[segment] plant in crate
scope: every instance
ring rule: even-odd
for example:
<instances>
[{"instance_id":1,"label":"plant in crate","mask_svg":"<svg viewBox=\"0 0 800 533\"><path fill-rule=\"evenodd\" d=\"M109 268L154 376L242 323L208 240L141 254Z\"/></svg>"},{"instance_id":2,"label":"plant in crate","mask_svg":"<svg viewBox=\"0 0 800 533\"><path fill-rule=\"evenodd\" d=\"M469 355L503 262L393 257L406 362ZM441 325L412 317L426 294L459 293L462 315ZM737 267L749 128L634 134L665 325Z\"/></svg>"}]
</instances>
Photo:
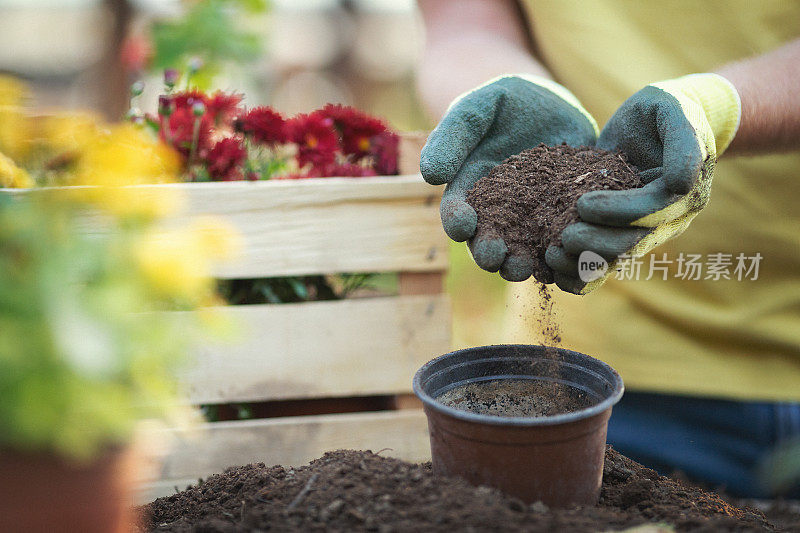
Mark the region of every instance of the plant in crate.
<instances>
[{"instance_id":1,"label":"plant in crate","mask_svg":"<svg viewBox=\"0 0 800 533\"><path fill-rule=\"evenodd\" d=\"M382 121L351 107L329 104L310 113L286 117L269 106L244 107L242 95L218 91L211 93L192 88L192 72L188 71L183 78L176 70L167 69L164 78L166 92L161 96L157 114L143 113L134 106L143 86L135 84L132 90L131 120L150 130L181 154L181 176L185 182L320 178L325 177L363 177L397 174L399 136ZM343 298L374 278L369 273L337 276L306 276L227 281L221 284L221 292L230 304L282 303ZM183 85L187 90L176 90Z\"/></svg>"},{"instance_id":2,"label":"plant in crate","mask_svg":"<svg viewBox=\"0 0 800 533\"><path fill-rule=\"evenodd\" d=\"M181 173L184 181L225 181L333 177L362 177L397 174L398 136L381 120L348 106L329 104L310 113L286 117L269 106L244 107L242 95L220 91L209 93L192 87L192 71L183 76L175 69L167 69L164 76L166 92L160 98L157 113L144 113L135 106L144 86L138 82L132 86L131 108L128 115L133 122L149 129L181 154Z\"/></svg>"},{"instance_id":3,"label":"plant in crate","mask_svg":"<svg viewBox=\"0 0 800 533\"><path fill-rule=\"evenodd\" d=\"M230 234L217 221L198 221L195 226L164 230L157 226L178 200L167 189L155 197L129 185L175 181L180 165L179 157L169 148L129 124L107 126L85 117L61 116L30 118L18 106L23 89L13 81L0 79L0 108L5 114L0 120L0 149L16 156L0 155L0 185L25 186L38 182L76 185L59 189L46 188L19 195L8 189L0 193L0 465L0 531L43 531L64 528L79 531L118 531L126 527L132 438L137 422L148 417L184 421L190 414L177 406L173 372L199 324L191 323L203 314L160 312L175 309L190 310L216 302L215 287L210 275L212 257L230 247ZM17 128L3 130L11 116Z\"/></svg>"},{"instance_id":4,"label":"plant in crate","mask_svg":"<svg viewBox=\"0 0 800 533\"><path fill-rule=\"evenodd\" d=\"M222 91L206 92L193 87L194 73L190 70L183 75L169 68L164 75L165 90L156 113L144 113L135 106L144 87L137 83L132 86L130 119L174 148L180 154L182 180L189 182L224 181L252 181L339 177L363 178L372 176L397 174L399 136L383 121L351 107L330 104L311 112L288 117L267 106L245 107L242 95ZM396 282L392 276L369 273L355 273L224 280L219 283L221 294L229 304L272 304L341 299L360 289L392 287ZM220 418L215 406L204 406L204 412L212 421ZM247 418L248 405L238 405L236 418Z\"/></svg>"}]
</instances>

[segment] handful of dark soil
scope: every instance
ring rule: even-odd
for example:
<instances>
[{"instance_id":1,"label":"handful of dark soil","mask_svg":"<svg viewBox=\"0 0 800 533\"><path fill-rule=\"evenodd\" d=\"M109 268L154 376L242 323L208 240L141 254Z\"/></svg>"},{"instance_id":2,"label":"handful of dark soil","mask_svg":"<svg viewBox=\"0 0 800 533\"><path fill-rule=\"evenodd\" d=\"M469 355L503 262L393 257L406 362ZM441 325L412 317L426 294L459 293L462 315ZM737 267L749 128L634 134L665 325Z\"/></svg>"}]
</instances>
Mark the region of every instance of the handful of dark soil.
<instances>
[{"instance_id":1,"label":"handful of dark soil","mask_svg":"<svg viewBox=\"0 0 800 533\"><path fill-rule=\"evenodd\" d=\"M509 249L509 254L532 256L535 262L533 275L539 282L548 283L553 281L552 270L545 264L545 251L551 245L561 245L561 233L566 226L579 220L576 204L579 197L586 192L598 190L625 190L644 186L636 167L629 164L620 152L611 152L590 147L548 146L543 144L511 157L492 169L488 175L480 179L467 194L467 202L476 210L478 229L482 234L502 237Z\"/></svg>"},{"instance_id":2,"label":"handful of dark soil","mask_svg":"<svg viewBox=\"0 0 800 533\"><path fill-rule=\"evenodd\" d=\"M363 451L341 451L331 452L303 467L266 466L262 463L229 469L181 492L155 501L141 508L143 530L164 532L357 531L399 532L414 531L568 531L573 532L617 530L648 523L667 523L682 531L774 531L775 527L758 511L733 507L716 495L659 475L609 448L606 452L601 499L597 506L561 510L549 509L540 502L529 505L489 487L473 487L462 479L434 477L430 464L417 465Z\"/></svg>"}]
</instances>

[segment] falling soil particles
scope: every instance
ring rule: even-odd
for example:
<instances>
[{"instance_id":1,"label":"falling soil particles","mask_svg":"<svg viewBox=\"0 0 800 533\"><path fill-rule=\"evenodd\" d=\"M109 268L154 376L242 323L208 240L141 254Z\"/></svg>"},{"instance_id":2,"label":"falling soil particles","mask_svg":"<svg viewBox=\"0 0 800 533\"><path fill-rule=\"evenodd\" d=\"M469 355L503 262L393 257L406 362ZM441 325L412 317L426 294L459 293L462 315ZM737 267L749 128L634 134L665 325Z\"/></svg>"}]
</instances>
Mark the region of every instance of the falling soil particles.
<instances>
[{"instance_id":1,"label":"falling soil particles","mask_svg":"<svg viewBox=\"0 0 800 533\"><path fill-rule=\"evenodd\" d=\"M512 255L532 256L535 260L533 277L543 283L553 283L553 274L545 262L545 251L550 245L561 245L561 232L570 224L580 220L576 206L578 198L586 192L598 190L624 190L644 186L636 167L628 163L624 155L591 147L549 146L542 144L507 159L478 181L467 194L467 201L477 212L477 232L483 236L497 236L503 238Z\"/></svg>"},{"instance_id":2,"label":"falling soil particles","mask_svg":"<svg viewBox=\"0 0 800 533\"><path fill-rule=\"evenodd\" d=\"M558 322L554 308L554 302L549 287L543 283L536 282L538 294L538 309L534 309L533 319L536 321L535 328L539 333L541 341L545 346L552 347L559 346L562 340L562 335L560 323Z\"/></svg>"},{"instance_id":3,"label":"falling soil particles","mask_svg":"<svg viewBox=\"0 0 800 533\"><path fill-rule=\"evenodd\" d=\"M663 476L608 448L606 453L601 496L598 505L561 510L551 509L539 502L527 505L492 488L472 486L460 479L434 476L429 463L413 464L365 451L333 451L303 467L266 466L262 463L227 469L169 497L160 498L139 509L142 517L141 531L179 532L348 531L408 532L497 531L550 531L591 532L620 530L644 524L667 526L659 531L731 531L777 531L759 510L733 507L716 495Z\"/></svg>"},{"instance_id":4,"label":"falling soil particles","mask_svg":"<svg viewBox=\"0 0 800 533\"><path fill-rule=\"evenodd\" d=\"M595 403L587 393L576 388L556 382L530 379L500 379L466 384L449 390L437 397L438 401L452 408L485 415L515 417L535 417L552 416L589 407Z\"/></svg>"}]
</instances>

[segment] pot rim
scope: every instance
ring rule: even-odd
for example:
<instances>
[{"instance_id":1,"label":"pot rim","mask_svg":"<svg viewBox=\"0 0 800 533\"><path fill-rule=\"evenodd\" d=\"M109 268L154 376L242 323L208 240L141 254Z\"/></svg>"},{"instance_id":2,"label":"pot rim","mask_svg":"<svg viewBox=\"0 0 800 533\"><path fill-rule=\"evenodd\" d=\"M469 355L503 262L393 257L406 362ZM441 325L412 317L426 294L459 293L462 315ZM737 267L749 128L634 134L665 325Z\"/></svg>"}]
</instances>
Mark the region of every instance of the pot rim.
<instances>
[{"instance_id":1,"label":"pot rim","mask_svg":"<svg viewBox=\"0 0 800 533\"><path fill-rule=\"evenodd\" d=\"M473 352L484 348L499 347L519 348L544 347L543 345L509 344L500 344L467 348L449 352L433 359L418 369L413 378L412 385L413 392L423 402L424 406L445 415L461 420L480 424L525 427L551 426L570 423L599 415L614 406L621 398L624 392L624 382L616 370L605 362L582 353L562 348L551 347L559 352L577 355L580 359L592 360L608 370L613 378L613 392L609 397L594 405L580 410L550 416L532 417L515 417L480 414L453 408L443 404L423 390L422 383L422 376L428 368L446 358L452 357L465 352Z\"/></svg>"}]
</instances>

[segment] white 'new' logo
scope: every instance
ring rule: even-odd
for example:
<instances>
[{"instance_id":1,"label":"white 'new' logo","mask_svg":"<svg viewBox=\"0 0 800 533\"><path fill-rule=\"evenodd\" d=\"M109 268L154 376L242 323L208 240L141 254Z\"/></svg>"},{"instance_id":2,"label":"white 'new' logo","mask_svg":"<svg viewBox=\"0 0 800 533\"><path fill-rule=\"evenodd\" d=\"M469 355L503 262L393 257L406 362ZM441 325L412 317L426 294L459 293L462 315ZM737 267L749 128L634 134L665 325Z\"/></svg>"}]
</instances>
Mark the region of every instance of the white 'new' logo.
<instances>
[{"instance_id":1,"label":"white 'new' logo","mask_svg":"<svg viewBox=\"0 0 800 533\"><path fill-rule=\"evenodd\" d=\"M586 250L581 253L578 260L578 272L580 280L586 283L600 279L606 272L609 266L606 260L601 256L591 251Z\"/></svg>"}]
</instances>

